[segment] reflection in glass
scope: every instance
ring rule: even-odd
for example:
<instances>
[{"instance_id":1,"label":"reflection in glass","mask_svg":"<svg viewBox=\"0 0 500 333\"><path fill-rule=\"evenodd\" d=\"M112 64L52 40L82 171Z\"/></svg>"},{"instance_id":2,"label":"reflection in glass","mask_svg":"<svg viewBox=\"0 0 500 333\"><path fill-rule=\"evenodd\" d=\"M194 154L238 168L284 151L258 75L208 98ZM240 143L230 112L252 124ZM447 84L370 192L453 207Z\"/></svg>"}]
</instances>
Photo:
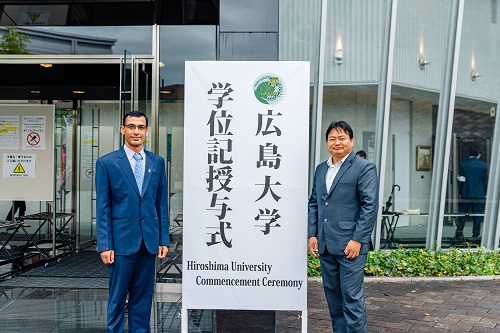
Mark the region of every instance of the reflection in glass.
<instances>
[{"instance_id":1,"label":"reflection in glass","mask_svg":"<svg viewBox=\"0 0 500 333\"><path fill-rule=\"evenodd\" d=\"M411 247L421 247L425 246L428 219L431 179L433 172L432 167L433 153L433 140L436 130L436 121L433 112L438 101L438 94L393 85L392 91L386 166L385 173L384 196L381 200L384 206L383 225L381 239L381 248L394 248L398 246Z\"/></svg>"},{"instance_id":2,"label":"reflection in glass","mask_svg":"<svg viewBox=\"0 0 500 333\"><path fill-rule=\"evenodd\" d=\"M497 49L493 41L498 40L499 30L490 27L497 24L498 6L492 6L492 2L487 0L478 1L465 1L458 68L456 98L455 100L450 154L442 242L444 247L448 239L451 246L462 247L467 247L472 244L480 245L483 238L485 205L489 171L491 158L492 142L494 131L494 113L498 100L498 91L500 87L498 79L500 72L496 55Z\"/></svg>"},{"instance_id":3,"label":"reflection in glass","mask_svg":"<svg viewBox=\"0 0 500 333\"><path fill-rule=\"evenodd\" d=\"M107 54L122 55L125 50L133 54L152 54L152 26L103 26L69 27L53 27L32 26L28 27L17 27L18 32L28 36L31 39L27 49L33 54Z\"/></svg>"},{"instance_id":4,"label":"reflection in glass","mask_svg":"<svg viewBox=\"0 0 500 333\"><path fill-rule=\"evenodd\" d=\"M445 45L447 29L446 20L450 1L444 1L438 9L428 0L417 3L410 0L400 0L398 4L393 71L386 168L380 172L385 172L384 194L381 200L383 207L383 215L381 241L381 248L414 247L425 247L426 243L431 193L431 180L435 172L433 168L433 160L442 158L434 155L434 141L436 134L439 95L443 80ZM440 22L440 24L429 24L429 22Z\"/></svg>"},{"instance_id":5,"label":"reflection in glass","mask_svg":"<svg viewBox=\"0 0 500 333\"><path fill-rule=\"evenodd\" d=\"M167 160L167 175L170 194L170 214L171 220L182 221L183 160L184 88L184 61L209 60L216 60L216 30L214 26L161 26L160 31L160 61L166 64L160 70L159 135L160 148L158 153Z\"/></svg>"},{"instance_id":6,"label":"reflection in glass","mask_svg":"<svg viewBox=\"0 0 500 333\"><path fill-rule=\"evenodd\" d=\"M490 110L493 104L461 99L457 99L455 107L453 122L453 133L452 137L445 217L445 226L449 226L452 230L447 233L443 232L443 237L454 237L452 244L456 246L467 246L466 242L479 244L484 214L486 192L487 188L492 136L494 129L494 123L491 119ZM463 108L457 108L461 103ZM469 105L475 103L475 108Z\"/></svg>"}]
</instances>

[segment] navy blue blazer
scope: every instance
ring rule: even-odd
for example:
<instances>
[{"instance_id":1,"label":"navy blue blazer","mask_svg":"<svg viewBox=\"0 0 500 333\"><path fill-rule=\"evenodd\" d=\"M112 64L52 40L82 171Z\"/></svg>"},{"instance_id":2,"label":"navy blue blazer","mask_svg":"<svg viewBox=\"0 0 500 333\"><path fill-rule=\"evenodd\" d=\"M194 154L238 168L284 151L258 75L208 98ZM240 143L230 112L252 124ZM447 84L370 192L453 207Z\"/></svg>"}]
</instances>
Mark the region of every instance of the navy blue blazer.
<instances>
[{"instance_id":1,"label":"navy blue blazer","mask_svg":"<svg viewBox=\"0 0 500 333\"><path fill-rule=\"evenodd\" d=\"M376 221L379 203L378 197L379 187L375 164L356 156L352 150L339 170L333 181L330 191L326 190L326 174L329 166L326 161L318 165L315 172L314 181L308 207L308 237L318 237L318 250L320 254L324 253L325 247L332 255L343 255L347 244L351 239L362 243L360 254L366 254L369 250L369 243L372 231Z\"/></svg>"},{"instance_id":2,"label":"navy blue blazer","mask_svg":"<svg viewBox=\"0 0 500 333\"><path fill-rule=\"evenodd\" d=\"M114 250L116 255L130 255L138 252L143 240L149 253L157 255L159 246L169 246L169 230L168 201L166 182L165 162L163 158L155 154L145 150L146 160L142 195L140 195L132 169L123 147L96 160L96 227L98 251Z\"/></svg>"},{"instance_id":3,"label":"navy blue blazer","mask_svg":"<svg viewBox=\"0 0 500 333\"><path fill-rule=\"evenodd\" d=\"M459 172L459 176L465 177L465 182L458 181L459 189L462 199L474 198L477 199L485 199L486 193L488 178L487 166L485 162L475 157L471 157L460 164Z\"/></svg>"}]
</instances>

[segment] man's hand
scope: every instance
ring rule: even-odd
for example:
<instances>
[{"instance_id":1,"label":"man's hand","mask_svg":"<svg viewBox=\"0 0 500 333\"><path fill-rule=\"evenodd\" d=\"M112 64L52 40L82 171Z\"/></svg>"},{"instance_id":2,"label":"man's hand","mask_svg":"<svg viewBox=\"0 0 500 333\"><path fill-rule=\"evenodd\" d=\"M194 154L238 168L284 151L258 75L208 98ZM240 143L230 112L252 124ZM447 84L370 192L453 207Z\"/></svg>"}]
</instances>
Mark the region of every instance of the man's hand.
<instances>
[{"instance_id":1,"label":"man's hand","mask_svg":"<svg viewBox=\"0 0 500 333\"><path fill-rule=\"evenodd\" d=\"M102 260L104 264L109 265L114 263L114 250L108 250L100 253L101 259Z\"/></svg>"},{"instance_id":2,"label":"man's hand","mask_svg":"<svg viewBox=\"0 0 500 333\"><path fill-rule=\"evenodd\" d=\"M359 254L362 243L352 240L350 240L347 245L344 251L344 252L348 259L352 259L356 258Z\"/></svg>"},{"instance_id":3,"label":"man's hand","mask_svg":"<svg viewBox=\"0 0 500 333\"><path fill-rule=\"evenodd\" d=\"M310 254L317 258L318 256L318 242L317 237L310 237L308 242L308 246L309 252Z\"/></svg>"},{"instance_id":4,"label":"man's hand","mask_svg":"<svg viewBox=\"0 0 500 333\"><path fill-rule=\"evenodd\" d=\"M159 246L158 253L157 257L160 259L161 259L165 258L168 251L168 247L166 246Z\"/></svg>"}]
</instances>

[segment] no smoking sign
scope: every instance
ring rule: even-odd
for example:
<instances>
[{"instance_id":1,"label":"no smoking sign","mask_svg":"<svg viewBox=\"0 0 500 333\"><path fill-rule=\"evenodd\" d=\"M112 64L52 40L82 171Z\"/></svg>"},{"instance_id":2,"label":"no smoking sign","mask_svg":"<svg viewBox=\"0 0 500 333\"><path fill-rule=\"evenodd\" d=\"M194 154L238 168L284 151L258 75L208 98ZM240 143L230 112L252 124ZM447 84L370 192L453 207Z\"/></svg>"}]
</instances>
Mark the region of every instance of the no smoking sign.
<instances>
[{"instance_id":1,"label":"no smoking sign","mask_svg":"<svg viewBox=\"0 0 500 333\"><path fill-rule=\"evenodd\" d=\"M27 136L26 141L27 139L27 143L31 146L37 146L40 142L40 135L36 132L30 132Z\"/></svg>"}]
</instances>

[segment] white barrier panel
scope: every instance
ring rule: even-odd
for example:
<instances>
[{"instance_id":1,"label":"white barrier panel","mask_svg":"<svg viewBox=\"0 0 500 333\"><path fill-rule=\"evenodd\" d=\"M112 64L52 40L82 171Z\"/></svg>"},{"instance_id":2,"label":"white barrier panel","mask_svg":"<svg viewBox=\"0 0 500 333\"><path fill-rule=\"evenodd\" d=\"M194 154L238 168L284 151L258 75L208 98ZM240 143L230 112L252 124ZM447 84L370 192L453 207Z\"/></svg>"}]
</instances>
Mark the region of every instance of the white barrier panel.
<instances>
[{"instance_id":1,"label":"white barrier panel","mask_svg":"<svg viewBox=\"0 0 500 333\"><path fill-rule=\"evenodd\" d=\"M0 200L54 201L54 177L55 173L54 156L54 125L55 105L25 104L1 104L0 109L0 165L1 173Z\"/></svg>"},{"instance_id":2,"label":"white barrier panel","mask_svg":"<svg viewBox=\"0 0 500 333\"><path fill-rule=\"evenodd\" d=\"M307 218L309 127L309 62L208 62L186 62L184 157L184 186L182 307L186 309L294 310L305 310L307 306Z\"/></svg>"}]
</instances>

